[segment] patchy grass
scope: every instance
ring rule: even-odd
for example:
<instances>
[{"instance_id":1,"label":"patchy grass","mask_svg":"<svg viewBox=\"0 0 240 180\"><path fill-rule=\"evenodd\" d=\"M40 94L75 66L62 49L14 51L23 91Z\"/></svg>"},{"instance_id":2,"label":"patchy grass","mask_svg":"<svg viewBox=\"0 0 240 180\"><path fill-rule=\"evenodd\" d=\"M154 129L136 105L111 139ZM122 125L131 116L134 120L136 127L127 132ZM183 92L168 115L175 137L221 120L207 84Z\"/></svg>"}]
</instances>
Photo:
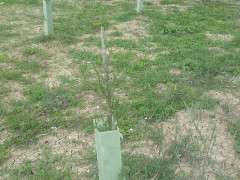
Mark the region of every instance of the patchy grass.
<instances>
[{"instance_id":1,"label":"patchy grass","mask_svg":"<svg viewBox=\"0 0 240 180\"><path fill-rule=\"evenodd\" d=\"M229 124L228 130L229 130L234 137L235 141L235 149L238 154L240 153L240 119L238 119L236 123L233 123Z\"/></svg>"},{"instance_id":2,"label":"patchy grass","mask_svg":"<svg viewBox=\"0 0 240 180\"><path fill-rule=\"evenodd\" d=\"M206 178L206 174L194 177L173 170L181 161L179 155L193 162L199 162L194 155L201 151L199 142L194 141L194 137L182 135L182 139L171 139L170 147L160 147L166 140L168 135L165 128L158 125L172 118L174 114L193 107L210 114L210 121L217 121L219 116L230 119L229 131L235 136L235 150L239 153L238 121L230 113L237 114L237 112L232 112L238 104L225 103L205 93L210 90L235 92L234 86L228 77L236 77L240 76L239 45L239 4L234 1L229 2L221 1L194 2L187 0L163 0L159 2L152 0L144 1L144 9L140 16L136 14L136 1L106 1L96 2L95 0L71 1L66 0L53 2L54 35L48 37L38 33L42 25L40 16L42 9L42 2L37 0L2 0L0 7L0 12L3 17L11 17L11 24L6 23L5 19L0 20L0 87L0 122L4 130L9 131L11 135L0 145L0 164L4 165L9 158L16 153L10 149L23 147L39 141L39 136L50 133L55 128L76 129L81 132L93 133L92 119L99 116L96 112L107 110L105 105L102 101L101 88L98 83L95 70L100 70L102 64L100 36L100 27L104 26L106 30L106 44L111 71L116 76L113 109L113 113L122 133L126 137L124 143L147 141L152 141L158 150L166 148L167 156L151 157L127 153L123 155L124 163L123 176L128 179L183 179ZM20 175L26 179L69 179L76 178L76 174L72 174L69 168L60 169L55 167L45 159L40 159L35 162L27 161L9 172L9 176L13 179L18 179ZM84 176L89 179L97 179L96 162L96 155L90 153L86 158L85 154L83 159L88 159L87 165L90 169L89 173L83 172ZM63 69L70 73L62 72L57 85L48 86L47 81L57 81L52 76ZM16 91L14 83L18 85L23 99L10 98ZM12 14L7 9L15 9L19 6L26 10ZM228 178L228 175L218 175L214 178ZM156 129L149 126L154 123L158 124ZM159 90L159 83L166 87ZM233 171L234 177L229 177L234 179L238 176ZM85 117L84 110L90 113ZM54 44L54 48L49 48L50 44ZM184 6L184 10L179 9Z\"/></svg>"},{"instance_id":3,"label":"patchy grass","mask_svg":"<svg viewBox=\"0 0 240 180\"><path fill-rule=\"evenodd\" d=\"M150 179L154 178L167 180L168 179L174 180L176 177L173 172L172 170L171 163L166 159L149 158L149 157L139 154L140 155L135 155L128 153L124 153L123 156L124 167L120 176L119 179L124 179L124 178L137 180L138 179L142 179L140 180L146 179ZM97 177L97 170L96 166L94 166L90 169L90 173L88 174L88 178L95 177ZM88 157L88 161L93 161L95 162L92 164L96 164L96 156L92 155L93 156Z\"/></svg>"}]
</instances>

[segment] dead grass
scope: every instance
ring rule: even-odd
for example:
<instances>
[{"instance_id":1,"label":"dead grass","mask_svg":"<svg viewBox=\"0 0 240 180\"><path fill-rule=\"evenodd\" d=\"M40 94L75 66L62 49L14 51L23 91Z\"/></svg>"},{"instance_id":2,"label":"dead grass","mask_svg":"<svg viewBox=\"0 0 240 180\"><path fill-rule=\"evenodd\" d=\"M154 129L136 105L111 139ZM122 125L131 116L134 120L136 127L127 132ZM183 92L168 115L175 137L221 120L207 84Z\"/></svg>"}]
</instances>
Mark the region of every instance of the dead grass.
<instances>
[{"instance_id":1,"label":"dead grass","mask_svg":"<svg viewBox=\"0 0 240 180\"><path fill-rule=\"evenodd\" d=\"M230 34L213 34L207 31L206 33L205 33L207 37L213 40L226 41L231 41L232 40L234 36Z\"/></svg>"},{"instance_id":2,"label":"dead grass","mask_svg":"<svg viewBox=\"0 0 240 180\"><path fill-rule=\"evenodd\" d=\"M60 82L59 80L59 76L65 76L69 78L69 79L73 79L73 74L76 70L77 68L70 67L71 63L72 63L72 59L71 59L66 55L68 50L68 49L61 44L57 42L54 41L47 44L38 44L34 46L38 46L37 47L44 50L47 54L51 54L51 57L46 58L44 61L46 67L49 68L48 73L47 72L48 76L44 81L45 85L51 87L59 86ZM35 74L35 80L36 78L39 82L40 81L42 80L38 78L40 77L42 72Z\"/></svg>"},{"instance_id":3,"label":"dead grass","mask_svg":"<svg viewBox=\"0 0 240 180\"><path fill-rule=\"evenodd\" d=\"M157 86L157 87L155 91L156 93L160 94L164 92L166 89L167 91L167 85L165 84L159 83Z\"/></svg>"},{"instance_id":4,"label":"dead grass","mask_svg":"<svg viewBox=\"0 0 240 180\"><path fill-rule=\"evenodd\" d=\"M215 52L215 54L220 56L226 54L227 52L223 49L219 47L209 47L208 49L211 51Z\"/></svg>"},{"instance_id":5,"label":"dead grass","mask_svg":"<svg viewBox=\"0 0 240 180\"><path fill-rule=\"evenodd\" d=\"M104 102L104 100L98 98L98 95L93 91L87 91L79 97L81 98L81 99L84 103L84 108L76 107L74 107L71 109L76 115L87 118L93 117L99 115L103 115L105 111L102 108L102 106Z\"/></svg>"},{"instance_id":6,"label":"dead grass","mask_svg":"<svg viewBox=\"0 0 240 180\"><path fill-rule=\"evenodd\" d=\"M3 88L5 88L9 89L9 91L7 95L3 98L1 103L5 108L9 109L11 108L10 105L10 101L13 100L24 100L25 98L26 97L22 94L24 87L22 84L12 81L9 82L3 85Z\"/></svg>"},{"instance_id":7,"label":"dead grass","mask_svg":"<svg viewBox=\"0 0 240 180\"><path fill-rule=\"evenodd\" d=\"M9 6L8 8L4 8L3 11L1 9L0 16L6 18L2 19L1 18L1 22L6 24L7 25L11 25L16 26L11 32L17 33L21 35L21 37L26 37L26 36L31 38L36 36L36 34L43 34L40 32L43 32L43 26L39 26L39 24L43 24L42 19L42 9L39 7L32 8L27 6L18 5L16 6ZM34 18L34 22L33 20L30 16L29 18L29 14L33 14L37 17L40 17L38 18ZM6 14L11 14L11 16L6 16Z\"/></svg>"},{"instance_id":8,"label":"dead grass","mask_svg":"<svg viewBox=\"0 0 240 180\"><path fill-rule=\"evenodd\" d=\"M106 39L109 40L109 38L114 39L113 37L109 36L112 32L118 31L122 33L124 35L120 38L125 39L138 41L138 39L146 37L149 37L149 33L148 31L147 24L144 20L144 18L140 20L140 16L139 18L134 20L121 23L118 24L112 27L114 28L111 29L106 31Z\"/></svg>"},{"instance_id":9,"label":"dead grass","mask_svg":"<svg viewBox=\"0 0 240 180\"><path fill-rule=\"evenodd\" d=\"M175 75L180 75L182 73L180 69L176 68L173 68L169 70L169 73Z\"/></svg>"},{"instance_id":10,"label":"dead grass","mask_svg":"<svg viewBox=\"0 0 240 180\"><path fill-rule=\"evenodd\" d=\"M175 117L161 123L165 134L164 139L164 149L167 149L171 143L174 139L174 135L176 130L176 125L174 122L177 118L178 134L182 137L177 137L179 138L183 137L189 134L189 130L193 132L193 136L200 136L192 123L194 119L201 133L201 136L206 139L205 143L210 145L210 136L216 123L216 131L215 129L216 137L216 141L214 146L210 149L209 154L206 154L205 149L201 149L200 155L205 159L207 155L212 161L206 169L206 176L209 179L215 179L216 177L215 175L222 171L225 176L236 177L238 170L240 167L240 162L236 161L237 155L234 150L234 141L231 134L226 131L227 124L222 121L224 116L220 107L216 112L216 116L212 119L211 116L212 112L204 111L197 111L189 113L190 112L182 111L178 112ZM189 160L182 156L180 162L177 166L176 172L183 171L186 173L192 172L196 175L200 173L200 169L197 170L189 166ZM201 166L206 166L203 161Z\"/></svg>"},{"instance_id":11,"label":"dead grass","mask_svg":"<svg viewBox=\"0 0 240 180\"><path fill-rule=\"evenodd\" d=\"M231 92L224 92L212 90L206 93L207 94L213 96L221 101L221 103L228 103L234 105L236 105L240 103L240 99L239 98L234 96Z\"/></svg>"},{"instance_id":12,"label":"dead grass","mask_svg":"<svg viewBox=\"0 0 240 180\"><path fill-rule=\"evenodd\" d=\"M151 125L153 127L158 126L163 128L164 138L162 146L163 148L163 152L170 147L171 143L175 139L176 135L176 127L177 129L178 138L180 139L185 136L189 135L189 132L192 132L192 136L197 137L200 135L205 139L207 146L211 147L210 136L213 131L215 124L216 126L215 134L216 136L216 141L214 147L213 145L208 154L206 154L205 149L201 149L200 155L204 156L208 156L212 162L206 168L206 177L209 179L216 179L216 175L221 175L221 173L226 177L230 177L235 178L237 174L240 167L240 163L237 155L234 149L234 139L232 135L226 130L228 125L229 121L235 121L240 115L240 96L235 96L229 92L214 91L210 91L206 94L213 96L221 101L219 106L214 111L196 109L187 111L179 111L176 115L169 119L158 124ZM197 170L190 166L189 165L189 160L182 156L180 162L176 168L176 172L182 171L186 173L192 173L199 174L201 169ZM233 107L229 113L224 112L221 105L225 103L230 103ZM202 167L207 165L203 162ZM152 144L151 148L155 147ZM199 131L200 132L195 128L198 127ZM195 124L194 126L193 121Z\"/></svg>"},{"instance_id":13,"label":"dead grass","mask_svg":"<svg viewBox=\"0 0 240 180\"><path fill-rule=\"evenodd\" d=\"M140 140L136 142L129 142L127 143L122 145L122 152L132 152L132 154L143 154L147 156L152 158L154 157L158 157L158 149L157 145L153 144L155 143L149 140L150 139L146 139L144 140Z\"/></svg>"},{"instance_id":14,"label":"dead grass","mask_svg":"<svg viewBox=\"0 0 240 180\"><path fill-rule=\"evenodd\" d=\"M4 143L4 141L8 139L8 137L12 134L6 130L2 129L0 129L0 145ZM1 119L0 121L0 126L1 124Z\"/></svg>"}]
</instances>

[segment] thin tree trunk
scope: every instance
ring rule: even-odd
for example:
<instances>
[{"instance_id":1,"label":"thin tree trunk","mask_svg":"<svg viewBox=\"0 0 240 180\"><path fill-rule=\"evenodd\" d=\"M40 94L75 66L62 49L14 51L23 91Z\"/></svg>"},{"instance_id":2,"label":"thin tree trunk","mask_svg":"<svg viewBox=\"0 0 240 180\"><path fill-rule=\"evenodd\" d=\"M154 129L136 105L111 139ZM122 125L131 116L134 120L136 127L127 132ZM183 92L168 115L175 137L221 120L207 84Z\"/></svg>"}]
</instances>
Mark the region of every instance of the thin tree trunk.
<instances>
[{"instance_id":1,"label":"thin tree trunk","mask_svg":"<svg viewBox=\"0 0 240 180\"><path fill-rule=\"evenodd\" d=\"M106 54L106 49L104 39L104 29L105 28L101 27L101 35L102 51L103 63L104 75L105 91L104 93L105 95L107 107L107 118L110 132L112 129L112 107L111 98L111 94L109 86L109 79L108 66Z\"/></svg>"}]
</instances>

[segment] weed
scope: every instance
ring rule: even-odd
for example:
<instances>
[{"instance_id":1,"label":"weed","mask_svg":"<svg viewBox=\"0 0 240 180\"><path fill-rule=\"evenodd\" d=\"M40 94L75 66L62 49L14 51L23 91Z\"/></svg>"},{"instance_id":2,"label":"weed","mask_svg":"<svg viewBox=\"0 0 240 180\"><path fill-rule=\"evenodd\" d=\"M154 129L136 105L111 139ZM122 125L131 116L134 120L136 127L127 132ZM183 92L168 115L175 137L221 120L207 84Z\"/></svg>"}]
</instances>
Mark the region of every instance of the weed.
<instances>
[{"instance_id":1,"label":"weed","mask_svg":"<svg viewBox=\"0 0 240 180\"><path fill-rule=\"evenodd\" d=\"M122 119L118 119L118 125L120 129L120 131L124 137L125 138L126 138L133 141L134 140L139 140L140 138L140 131L138 127L136 126L137 120L135 119L125 119L127 120Z\"/></svg>"},{"instance_id":2,"label":"weed","mask_svg":"<svg viewBox=\"0 0 240 180\"><path fill-rule=\"evenodd\" d=\"M33 73L37 73L39 70L40 69L43 67L42 64L35 60L23 60L21 61L17 61L15 64L16 68L24 71L29 71Z\"/></svg>"},{"instance_id":3,"label":"weed","mask_svg":"<svg viewBox=\"0 0 240 180\"><path fill-rule=\"evenodd\" d=\"M5 54L1 54L0 57L0 62L7 62L8 63L13 61L13 59L9 57L9 56Z\"/></svg>"},{"instance_id":4,"label":"weed","mask_svg":"<svg viewBox=\"0 0 240 180\"><path fill-rule=\"evenodd\" d=\"M39 159L35 162L29 161L25 161L13 170L13 175L12 173L11 178L16 180L24 178L29 179L49 179L53 180L66 179L72 179L72 174L68 167L64 167L62 169L57 169L54 165L55 163L59 163L59 159L61 158L51 154L51 151L47 150L46 149L43 153L43 159ZM65 162L62 162L64 166Z\"/></svg>"},{"instance_id":5,"label":"weed","mask_svg":"<svg viewBox=\"0 0 240 180\"><path fill-rule=\"evenodd\" d=\"M235 149L237 153L240 153L240 118L235 122L237 123L230 123L228 127L228 131L234 136L235 140Z\"/></svg>"},{"instance_id":6,"label":"weed","mask_svg":"<svg viewBox=\"0 0 240 180\"><path fill-rule=\"evenodd\" d=\"M161 148L161 145L164 138L164 135L162 127L160 128L157 127L156 129L149 128L148 131L148 138L150 138L157 146Z\"/></svg>"},{"instance_id":7,"label":"weed","mask_svg":"<svg viewBox=\"0 0 240 180\"><path fill-rule=\"evenodd\" d=\"M25 113L18 114L17 116L13 115L9 115L5 121L5 125L9 128L15 133L17 137L15 137L12 139L15 143L20 145L30 141L35 141L36 139L35 135L37 134L39 129L40 129L40 124L37 120L36 122L36 117L31 116L30 114L25 112Z\"/></svg>"},{"instance_id":8,"label":"weed","mask_svg":"<svg viewBox=\"0 0 240 180\"><path fill-rule=\"evenodd\" d=\"M216 106L218 103L219 105L219 100L216 99L209 95L205 95L207 96L203 96L200 101L199 104L200 108L203 109L213 109L215 105Z\"/></svg>"},{"instance_id":9,"label":"weed","mask_svg":"<svg viewBox=\"0 0 240 180\"><path fill-rule=\"evenodd\" d=\"M184 129L186 133L180 133L179 130L180 129L179 124L177 118L175 121L175 130L174 139L172 142L171 146L167 149L166 153L170 155L174 163L175 162L176 163L182 160L186 162L190 169L189 175L185 174L185 176L189 176L188 178L196 177L199 179L206 178L206 171L210 166L213 162L209 156L212 151L216 141L216 125L213 126L211 130L208 135L203 135L200 129L201 126L198 124L197 120L196 120L192 118L191 122L187 126L183 125L182 130ZM189 111L188 115L190 115L192 111Z\"/></svg>"},{"instance_id":10,"label":"weed","mask_svg":"<svg viewBox=\"0 0 240 180\"><path fill-rule=\"evenodd\" d=\"M41 84L35 84L37 85L31 87L25 91L25 94L31 99L36 102L41 101L43 102L46 109L46 110L51 112L53 110L64 109L68 106L72 106L77 104L78 100L74 99L74 92L70 90L60 86L53 89L51 89L44 87L44 85L40 83Z\"/></svg>"},{"instance_id":11,"label":"weed","mask_svg":"<svg viewBox=\"0 0 240 180\"><path fill-rule=\"evenodd\" d=\"M0 165L7 159L11 156L11 152L8 151L8 145L9 147L8 143L4 142L6 143L0 145Z\"/></svg>"},{"instance_id":12,"label":"weed","mask_svg":"<svg viewBox=\"0 0 240 180\"><path fill-rule=\"evenodd\" d=\"M226 102L222 105L222 107L225 113L230 113L231 109L232 109L232 105L230 103Z\"/></svg>"},{"instance_id":13,"label":"weed","mask_svg":"<svg viewBox=\"0 0 240 180\"><path fill-rule=\"evenodd\" d=\"M29 39L24 42L28 44L31 43L45 43L50 42L56 40L56 37L54 35L44 36L46 35L42 35L35 37L29 40Z\"/></svg>"},{"instance_id":14,"label":"weed","mask_svg":"<svg viewBox=\"0 0 240 180\"><path fill-rule=\"evenodd\" d=\"M119 31L115 31L111 33L110 36L119 37L120 37L124 34L123 33Z\"/></svg>"},{"instance_id":15,"label":"weed","mask_svg":"<svg viewBox=\"0 0 240 180\"><path fill-rule=\"evenodd\" d=\"M170 161L166 159L150 158L141 154L137 155L129 153L124 153L122 159L123 157L123 168L121 173L119 177L119 179L129 179L138 180L153 179L153 178L161 180L172 180L176 179L176 177L173 172L172 170L172 166L171 161ZM91 167L90 172L88 175L89 179L90 178L94 177L94 179L97 178L97 169L95 165ZM90 161L90 159L93 164L95 164L96 160L96 156L91 156L92 158L87 160Z\"/></svg>"},{"instance_id":16,"label":"weed","mask_svg":"<svg viewBox=\"0 0 240 180\"><path fill-rule=\"evenodd\" d=\"M121 179L128 178L126 179L140 180L149 179L168 180L172 180L176 179L176 177L173 172L172 169L171 161L170 161L166 159L150 158L143 155L133 155L129 153L127 153L123 155L123 162L124 166L123 167L123 171L121 175L123 177L119 179Z\"/></svg>"},{"instance_id":17,"label":"weed","mask_svg":"<svg viewBox=\"0 0 240 180\"><path fill-rule=\"evenodd\" d=\"M26 47L23 49L23 54L26 56L30 56L34 55L42 60L45 60L51 56L44 51L38 48Z\"/></svg>"},{"instance_id":18,"label":"weed","mask_svg":"<svg viewBox=\"0 0 240 180\"><path fill-rule=\"evenodd\" d=\"M28 78L23 75L22 73L15 71L9 70L11 71L7 70L4 70L0 68L0 80L4 82L11 81L11 80L14 81L22 82L27 84L31 83L31 79Z\"/></svg>"},{"instance_id":19,"label":"weed","mask_svg":"<svg viewBox=\"0 0 240 180\"><path fill-rule=\"evenodd\" d=\"M113 39L115 40L111 40L107 41L106 45L111 47L113 46L126 48L126 49L130 48L132 49L137 47L136 43L132 40L122 39Z\"/></svg>"},{"instance_id":20,"label":"weed","mask_svg":"<svg viewBox=\"0 0 240 180\"><path fill-rule=\"evenodd\" d=\"M164 0L160 2L162 3L161 4L165 5L170 4L176 4L183 5L184 4L184 0Z\"/></svg>"}]
</instances>

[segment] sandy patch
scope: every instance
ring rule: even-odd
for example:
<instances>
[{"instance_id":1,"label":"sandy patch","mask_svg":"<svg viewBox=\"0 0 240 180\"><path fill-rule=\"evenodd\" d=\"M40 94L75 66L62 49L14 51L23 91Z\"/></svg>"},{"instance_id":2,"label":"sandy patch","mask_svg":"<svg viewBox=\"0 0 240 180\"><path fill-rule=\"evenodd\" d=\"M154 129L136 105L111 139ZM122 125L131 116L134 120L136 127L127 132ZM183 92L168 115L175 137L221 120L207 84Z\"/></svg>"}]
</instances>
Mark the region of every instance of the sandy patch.
<instances>
[{"instance_id":1,"label":"sandy patch","mask_svg":"<svg viewBox=\"0 0 240 180\"><path fill-rule=\"evenodd\" d=\"M32 37L36 36L36 34L42 34L43 30L43 22L42 18L32 18L32 16L41 17L42 17L42 9L39 7L31 8L33 7L27 6L18 5L16 6L8 6L8 8L4 8L1 11L0 15L1 15L8 18L2 19L1 20L3 23L6 22L6 24L11 25L18 26L11 31L12 32L17 33L21 35L21 36L25 36Z\"/></svg>"},{"instance_id":2,"label":"sandy patch","mask_svg":"<svg viewBox=\"0 0 240 180\"><path fill-rule=\"evenodd\" d=\"M157 86L155 92L159 94L163 93L166 89L167 91L167 85L162 83L161 83L157 84Z\"/></svg>"},{"instance_id":3,"label":"sandy patch","mask_svg":"<svg viewBox=\"0 0 240 180\"><path fill-rule=\"evenodd\" d=\"M240 76L234 76L236 77L231 77L230 80L236 87L240 87Z\"/></svg>"},{"instance_id":4,"label":"sandy patch","mask_svg":"<svg viewBox=\"0 0 240 180\"><path fill-rule=\"evenodd\" d=\"M169 73L173 75L180 75L181 74L181 70L177 68L173 68L169 70Z\"/></svg>"},{"instance_id":5,"label":"sandy patch","mask_svg":"<svg viewBox=\"0 0 240 180\"><path fill-rule=\"evenodd\" d=\"M234 36L230 34L213 34L207 31L206 33L205 33L207 37L213 40L227 41L231 41L232 40Z\"/></svg>"},{"instance_id":6,"label":"sandy patch","mask_svg":"<svg viewBox=\"0 0 240 180\"><path fill-rule=\"evenodd\" d=\"M3 85L3 88L5 88L9 89L9 93L3 98L1 103L8 109L10 109L10 101L13 100L25 100L25 96L22 94L24 87L23 85L17 82L13 81L9 81L9 82Z\"/></svg>"},{"instance_id":7,"label":"sandy patch","mask_svg":"<svg viewBox=\"0 0 240 180\"><path fill-rule=\"evenodd\" d=\"M93 91L87 91L83 94L81 95L81 99L84 103L84 108L74 107L71 110L77 114L75 115L81 116L87 118L93 117L97 115L101 115L105 114L105 112L102 108L103 103L105 103L104 100L97 98L100 96Z\"/></svg>"},{"instance_id":8,"label":"sandy patch","mask_svg":"<svg viewBox=\"0 0 240 180\"><path fill-rule=\"evenodd\" d=\"M100 54L102 53L102 49L100 45L99 47L97 46L92 46L94 45L88 46L84 45L84 44L85 43L81 42L70 46L70 48L75 49L79 51L89 51L94 53L95 54ZM108 51L107 52L108 54Z\"/></svg>"},{"instance_id":9,"label":"sandy patch","mask_svg":"<svg viewBox=\"0 0 240 180\"><path fill-rule=\"evenodd\" d=\"M208 49L211 51L215 52L217 56L218 55L224 55L226 53L225 50L219 47L209 47Z\"/></svg>"},{"instance_id":10,"label":"sandy patch","mask_svg":"<svg viewBox=\"0 0 240 180\"><path fill-rule=\"evenodd\" d=\"M141 141L133 142L129 142L125 144L122 145L122 152L132 152L132 154L143 154L147 156L152 158L154 157L158 157L158 149L157 145L153 145L155 144L151 141L149 140L139 140Z\"/></svg>"},{"instance_id":11,"label":"sandy patch","mask_svg":"<svg viewBox=\"0 0 240 180\"><path fill-rule=\"evenodd\" d=\"M206 93L207 94L213 96L218 99L221 100L221 103L228 103L234 105L239 104L240 102L239 98L234 96L232 93L228 92L221 92L212 90Z\"/></svg>"},{"instance_id":12,"label":"sandy patch","mask_svg":"<svg viewBox=\"0 0 240 180\"><path fill-rule=\"evenodd\" d=\"M160 51L160 54L166 55L171 53L168 51Z\"/></svg>"},{"instance_id":13,"label":"sandy patch","mask_svg":"<svg viewBox=\"0 0 240 180\"><path fill-rule=\"evenodd\" d=\"M114 37L110 36L111 33L117 31L121 32L124 35L120 38L124 39L133 40L137 41L138 39L148 37L150 36L148 31L147 24L147 23L141 20L139 20L135 19L135 20L125 22L112 26L114 27L110 30L107 30L106 33L106 40L109 40L118 38L119 37Z\"/></svg>"},{"instance_id":14,"label":"sandy patch","mask_svg":"<svg viewBox=\"0 0 240 180\"><path fill-rule=\"evenodd\" d=\"M4 143L4 141L8 139L10 136L11 135L10 132L9 132L6 130L4 130L0 129L0 145ZM1 122L0 124L1 126Z\"/></svg>"},{"instance_id":15,"label":"sandy patch","mask_svg":"<svg viewBox=\"0 0 240 180\"><path fill-rule=\"evenodd\" d=\"M187 149L190 144L185 144L185 150L179 154L180 162L177 166L176 172L182 171L186 173L190 172L195 174L194 178L195 177L199 176L202 171L205 171L207 179L216 179L215 175L220 175L219 172L222 172L224 175L236 178L240 166L240 162L235 159L238 159L234 149L234 141L232 135L226 131L227 124L224 123L222 119L223 117L223 113L221 109L218 109L215 117L210 116L212 112L204 111L196 111L192 112L188 111L181 111L176 114L176 116L160 123L163 128L164 133L163 148L167 149L173 140L177 137L178 140L180 140L187 135L191 137L189 142L199 141L202 145L199 152L191 155L199 156L199 158L202 158L202 161L196 162L200 167L191 168L189 165L190 161L189 156L191 152ZM206 160L210 158L211 159L211 163ZM215 144L214 142L215 136L216 137Z\"/></svg>"},{"instance_id":16,"label":"sandy patch","mask_svg":"<svg viewBox=\"0 0 240 180\"><path fill-rule=\"evenodd\" d=\"M60 85L59 75L60 76L66 76L70 77L71 80L72 72L73 70L70 68L63 66L59 66L58 64L52 65L51 68L52 72L51 70L49 74L47 75L49 75L44 81L45 85L49 87L55 87Z\"/></svg>"},{"instance_id":17,"label":"sandy patch","mask_svg":"<svg viewBox=\"0 0 240 180\"><path fill-rule=\"evenodd\" d=\"M73 79L73 74L76 70L76 68L74 68L70 67L71 63L72 63L72 59L71 59L66 55L68 54L67 51L68 49L58 42L57 42L54 41L47 44L38 44L34 46L36 46L43 50L52 55L51 57L45 60L45 63L48 68L49 68L48 73L48 77L45 79L44 80L45 85L51 87L59 86L60 82L59 80L59 76L66 76L70 78L68 79ZM36 79L38 79L38 76L40 75L36 75Z\"/></svg>"}]
</instances>

